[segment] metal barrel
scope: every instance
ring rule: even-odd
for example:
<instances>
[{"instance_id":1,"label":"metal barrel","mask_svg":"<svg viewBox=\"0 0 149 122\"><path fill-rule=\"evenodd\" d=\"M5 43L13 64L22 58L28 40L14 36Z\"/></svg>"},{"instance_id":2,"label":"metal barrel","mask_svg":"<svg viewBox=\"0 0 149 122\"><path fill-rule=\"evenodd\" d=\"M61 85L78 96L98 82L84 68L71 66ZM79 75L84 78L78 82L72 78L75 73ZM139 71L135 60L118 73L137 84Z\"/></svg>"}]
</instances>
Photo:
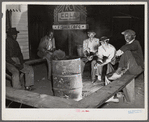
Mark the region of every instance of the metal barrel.
<instances>
[{"instance_id":1,"label":"metal barrel","mask_svg":"<svg viewBox=\"0 0 149 122\"><path fill-rule=\"evenodd\" d=\"M52 63L52 69L53 83L53 87L54 95L60 97L66 98L68 99L72 99L77 101L81 99L82 99L82 83L81 66L81 61L79 57L78 59L62 60L53 60Z\"/></svg>"}]
</instances>

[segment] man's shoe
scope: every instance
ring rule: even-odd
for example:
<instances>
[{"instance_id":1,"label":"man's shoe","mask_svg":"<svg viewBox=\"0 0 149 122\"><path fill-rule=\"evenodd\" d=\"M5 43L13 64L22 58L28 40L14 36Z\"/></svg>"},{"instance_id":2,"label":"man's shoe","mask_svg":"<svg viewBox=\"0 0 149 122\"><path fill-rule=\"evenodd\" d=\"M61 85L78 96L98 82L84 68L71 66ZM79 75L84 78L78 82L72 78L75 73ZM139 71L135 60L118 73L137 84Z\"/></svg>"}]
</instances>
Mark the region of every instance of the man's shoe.
<instances>
[{"instance_id":1,"label":"man's shoe","mask_svg":"<svg viewBox=\"0 0 149 122\"><path fill-rule=\"evenodd\" d=\"M95 83L97 80L97 79L95 79L91 81L93 82L91 83Z\"/></svg>"},{"instance_id":2,"label":"man's shoe","mask_svg":"<svg viewBox=\"0 0 149 122\"><path fill-rule=\"evenodd\" d=\"M107 78L110 80L115 80L121 77L122 76L122 72L121 74L114 73L111 77Z\"/></svg>"},{"instance_id":3,"label":"man's shoe","mask_svg":"<svg viewBox=\"0 0 149 122\"><path fill-rule=\"evenodd\" d=\"M25 87L25 90L30 91L32 91L32 86L29 86Z\"/></svg>"}]
</instances>

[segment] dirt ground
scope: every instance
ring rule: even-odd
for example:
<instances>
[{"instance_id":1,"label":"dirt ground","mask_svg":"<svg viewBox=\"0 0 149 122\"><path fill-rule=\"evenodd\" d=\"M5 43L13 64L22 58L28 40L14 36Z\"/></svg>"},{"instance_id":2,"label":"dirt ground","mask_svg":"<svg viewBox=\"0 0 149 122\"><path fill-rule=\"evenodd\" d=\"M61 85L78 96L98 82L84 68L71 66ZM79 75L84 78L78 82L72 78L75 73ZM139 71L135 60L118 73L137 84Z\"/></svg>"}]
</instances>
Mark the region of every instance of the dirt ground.
<instances>
[{"instance_id":1,"label":"dirt ground","mask_svg":"<svg viewBox=\"0 0 149 122\"><path fill-rule=\"evenodd\" d=\"M99 108L103 108L136 108L144 108L144 78L142 74L141 76L136 79L135 81L135 85L136 99L134 104L126 102L124 97L119 98L119 102L118 103L114 103L110 102L106 103ZM36 92L42 94L54 95L53 94L52 87L51 83L52 82L47 79L47 71L46 64L41 64L34 66L35 78L35 83L34 88L32 92ZM84 97L91 94L92 93L103 87L103 85L99 84L94 85L94 84L91 83L90 74L90 66L88 65L86 65L85 70L83 76L83 93L82 91L83 97ZM9 105L11 101L7 101L6 106ZM13 107L20 106L15 104L15 105L9 107ZM9 86L8 82L7 85L8 86Z\"/></svg>"}]
</instances>

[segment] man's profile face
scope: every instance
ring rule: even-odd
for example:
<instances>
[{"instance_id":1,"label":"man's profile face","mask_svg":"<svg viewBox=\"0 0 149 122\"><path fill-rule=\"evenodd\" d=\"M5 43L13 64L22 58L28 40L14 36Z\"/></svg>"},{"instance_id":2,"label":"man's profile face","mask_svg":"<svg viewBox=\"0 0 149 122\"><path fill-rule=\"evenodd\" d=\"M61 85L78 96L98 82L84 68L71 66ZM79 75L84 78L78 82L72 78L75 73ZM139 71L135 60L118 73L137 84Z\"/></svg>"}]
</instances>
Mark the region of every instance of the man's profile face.
<instances>
[{"instance_id":1,"label":"man's profile face","mask_svg":"<svg viewBox=\"0 0 149 122\"><path fill-rule=\"evenodd\" d=\"M127 43L128 42L129 42L133 40L134 38L135 37L128 33L124 35L124 37Z\"/></svg>"},{"instance_id":2,"label":"man's profile face","mask_svg":"<svg viewBox=\"0 0 149 122\"><path fill-rule=\"evenodd\" d=\"M17 35L17 34L13 34L12 36L16 41Z\"/></svg>"}]
</instances>

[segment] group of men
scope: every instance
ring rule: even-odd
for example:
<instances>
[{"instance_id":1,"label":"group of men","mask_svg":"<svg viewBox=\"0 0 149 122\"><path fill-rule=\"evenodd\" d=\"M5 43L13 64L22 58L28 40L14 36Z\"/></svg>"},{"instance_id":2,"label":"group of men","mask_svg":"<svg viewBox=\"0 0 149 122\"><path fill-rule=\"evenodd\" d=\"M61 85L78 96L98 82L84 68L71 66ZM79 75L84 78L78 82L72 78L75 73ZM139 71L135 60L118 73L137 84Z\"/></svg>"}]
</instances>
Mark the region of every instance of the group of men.
<instances>
[{"instance_id":1,"label":"group of men","mask_svg":"<svg viewBox=\"0 0 149 122\"><path fill-rule=\"evenodd\" d=\"M12 86L17 89L19 89L32 90L34 85L34 72L32 67L24 63L23 56L18 41L16 40L18 34L20 32L15 29L17 28L9 28L9 30L5 33L7 33L6 44L6 73L10 73L11 77L12 75L11 81L12 79ZM56 60L64 59L65 57L65 52L61 50L56 50L55 47L55 40L53 34L55 34L51 31L50 31L42 38L41 39L39 45L37 54L39 57L47 60L48 68L48 79L51 80L51 62L53 59ZM21 73L25 74L25 86L23 86L23 82L21 85L20 79L21 81L20 75Z\"/></svg>"},{"instance_id":2,"label":"group of men","mask_svg":"<svg viewBox=\"0 0 149 122\"><path fill-rule=\"evenodd\" d=\"M95 81L103 82L101 81L105 82L104 79L107 73L113 72L113 75L107 78L110 80L114 80L119 78L127 71L128 71L132 74L136 75L142 72L144 68L143 54L139 41L134 38L136 38L136 34L133 30L129 29L128 29L121 33L122 35L123 33L126 43L127 44L123 45L117 52L113 45L109 44L109 40L111 40L105 36L104 36L99 39L94 37L96 34L96 33L92 31L88 33L89 38L83 41L83 51L85 58L86 59L82 58L82 60L84 63L82 68L84 68L85 63L89 61L91 61L91 73L92 83L97 82ZM114 72L114 67L113 69L112 65L115 65L117 57L120 57L118 69ZM103 67L104 67L107 66L106 69L106 73L103 73Z\"/></svg>"},{"instance_id":3,"label":"group of men","mask_svg":"<svg viewBox=\"0 0 149 122\"><path fill-rule=\"evenodd\" d=\"M104 36L99 39L94 37L97 34L94 32L88 32L88 34L89 38L83 41L83 48L84 58L82 58L82 68L84 69L85 64L89 61L91 61L91 71L92 83L96 82L97 81L102 81L105 77L105 75L113 71L114 71L112 65L115 65L116 59L116 57L120 57L119 65L117 70L113 73L114 74L107 79L112 80L114 80L121 77L126 71L128 71L132 74L138 74L143 71L144 67L143 59L143 55L141 47L139 41L136 40L136 33L132 30L129 29L122 32L126 41L126 45L122 46L117 52L114 46L109 43L110 39L105 36ZM32 75L25 75L26 80L25 87L26 90L31 90L31 87L34 85L33 72L32 68L29 66L24 64L23 57L20 47L17 41L16 42L17 35L19 32L15 29L17 28L11 28L7 31L6 48L6 68L12 75L12 84L14 88L21 89L22 87L20 83L20 72L31 74ZM51 80L51 63L52 59L65 59L65 52L61 50L56 50L55 45L55 40L53 34L53 32L49 32L46 36L42 38L39 44L38 51L37 55L41 58L45 58L47 61L49 73L48 75L48 79ZM105 66L107 66L107 70L105 74L102 73Z\"/></svg>"}]
</instances>

